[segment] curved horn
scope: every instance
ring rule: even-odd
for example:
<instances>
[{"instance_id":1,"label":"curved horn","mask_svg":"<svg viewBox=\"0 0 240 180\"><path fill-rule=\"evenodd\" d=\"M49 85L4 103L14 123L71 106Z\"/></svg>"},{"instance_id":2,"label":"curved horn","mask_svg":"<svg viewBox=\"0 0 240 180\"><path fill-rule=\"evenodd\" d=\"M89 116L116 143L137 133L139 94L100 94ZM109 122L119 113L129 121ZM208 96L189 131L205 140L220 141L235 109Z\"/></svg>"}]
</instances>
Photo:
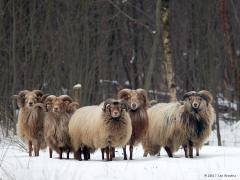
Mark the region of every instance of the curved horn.
<instances>
[{"instance_id":1,"label":"curved horn","mask_svg":"<svg viewBox=\"0 0 240 180\"><path fill-rule=\"evenodd\" d=\"M213 97L211 93L209 91L205 90L202 90L197 93L200 97L201 97L207 101L207 103L212 103L213 99Z\"/></svg>"},{"instance_id":2,"label":"curved horn","mask_svg":"<svg viewBox=\"0 0 240 180\"><path fill-rule=\"evenodd\" d=\"M191 91L186 93L183 95L182 101L183 100L184 101L187 97L192 96L197 94L196 91Z\"/></svg>"},{"instance_id":3,"label":"curved horn","mask_svg":"<svg viewBox=\"0 0 240 180\"><path fill-rule=\"evenodd\" d=\"M41 102L44 102L49 95L50 94L44 94L41 98Z\"/></svg>"},{"instance_id":4,"label":"curved horn","mask_svg":"<svg viewBox=\"0 0 240 180\"><path fill-rule=\"evenodd\" d=\"M112 104L113 100L111 99L107 99L104 103L103 108L104 113L106 110L108 105Z\"/></svg>"},{"instance_id":5,"label":"curved horn","mask_svg":"<svg viewBox=\"0 0 240 180\"><path fill-rule=\"evenodd\" d=\"M69 101L69 103L72 103L73 101L71 97L67 95L62 95L58 97L60 98L64 101Z\"/></svg>"},{"instance_id":6,"label":"curved horn","mask_svg":"<svg viewBox=\"0 0 240 180\"><path fill-rule=\"evenodd\" d=\"M137 91L137 93L141 94L144 99L144 106L145 108L148 104L148 94L146 90L144 89L138 88L140 89L135 90Z\"/></svg>"},{"instance_id":7,"label":"curved horn","mask_svg":"<svg viewBox=\"0 0 240 180\"><path fill-rule=\"evenodd\" d=\"M78 102L73 102L69 104L67 108L67 112L70 113L74 113L80 106Z\"/></svg>"},{"instance_id":8,"label":"curved horn","mask_svg":"<svg viewBox=\"0 0 240 180\"><path fill-rule=\"evenodd\" d=\"M118 92L118 98L120 99L124 99L124 97L128 95L131 91L131 89L122 89L122 90Z\"/></svg>"},{"instance_id":9,"label":"curved horn","mask_svg":"<svg viewBox=\"0 0 240 180\"><path fill-rule=\"evenodd\" d=\"M131 110L130 109L127 102L124 100L122 100L120 101L122 109L125 109L127 111Z\"/></svg>"},{"instance_id":10,"label":"curved horn","mask_svg":"<svg viewBox=\"0 0 240 180\"><path fill-rule=\"evenodd\" d=\"M21 91L17 94L21 97L25 97L25 95L30 91L26 90L23 90Z\"/></svg>"},{"instance_id":11,"label":"curved horn","mask_svg":"<svg viewBox=\"0 0 240 180\"><path fill-rule=\"evenodd\" d=\"M38 97L42 97L43 96L43 92L40 90L33 90L33 91Z\"/></svg>"},{"instance_id":12,"label":"curved horn","mask_svg":"<svg viewBox=\"0 0 240 180\"><path fill-rule=\"evenodd\" d=\"M55 98L57 97L54 95L50 95L45 99L44 103L45 101L45 103L50 102Z\"/></svg>"}]
</instances>

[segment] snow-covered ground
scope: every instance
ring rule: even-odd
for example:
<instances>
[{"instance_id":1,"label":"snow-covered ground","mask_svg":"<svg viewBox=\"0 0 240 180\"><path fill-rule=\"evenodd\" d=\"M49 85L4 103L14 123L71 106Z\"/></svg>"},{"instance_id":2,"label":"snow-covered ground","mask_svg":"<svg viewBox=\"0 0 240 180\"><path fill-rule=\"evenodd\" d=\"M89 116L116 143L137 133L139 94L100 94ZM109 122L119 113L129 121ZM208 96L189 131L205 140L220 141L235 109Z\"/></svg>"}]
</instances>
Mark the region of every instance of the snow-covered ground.
<instances>
[{"instance_id":1,"label":"snow-covered ground","mask_svg":"<svg viewBox=\"0 0 240 180\"><path fill-rule=\"evenodd\" d=\"M69 160L65 159L59 160L57 154L54 154L52 160L48 156L48 152L40 151L40 157L28 157L28 153L16 143L12 143L9 141L2 141L0 148L0 180L10 179L25 180L88 180L92 179L115 180L146 180L158 180L162 179L164 180L171 179L176 180L213 179L236 180L240 179L240 168L239 164L240 160L240 148L228 147L204 146L200 152L200 157L195 157L192 159L188 159L184 157L183 149L181 149L175 154L175 158L168 158L163 149L160 157L150 157L142 158L143 151L141 146L137 146L134 150L134 160L124 162L121 149L117 149L116 158L111 162L102 161L100 151L98 151L92 155L90 161L77 161L72 158Z\"/></svg>"},{"instance_id":2,"label":"snow-covered ground","mask_svg":"<svg viewBox=\"0 0 240 180\"><path fill-rule=\"evenodd\" d=\"M237 122L232 124L228 123L225 122L221 120L220 123L220 131L222 143L223 146L235 146L240 147L240 121ZM217 134L216 130L214 130L211 135L209 139L209 144L212 145L217 145Z\"/></svg>"}]
</instances>

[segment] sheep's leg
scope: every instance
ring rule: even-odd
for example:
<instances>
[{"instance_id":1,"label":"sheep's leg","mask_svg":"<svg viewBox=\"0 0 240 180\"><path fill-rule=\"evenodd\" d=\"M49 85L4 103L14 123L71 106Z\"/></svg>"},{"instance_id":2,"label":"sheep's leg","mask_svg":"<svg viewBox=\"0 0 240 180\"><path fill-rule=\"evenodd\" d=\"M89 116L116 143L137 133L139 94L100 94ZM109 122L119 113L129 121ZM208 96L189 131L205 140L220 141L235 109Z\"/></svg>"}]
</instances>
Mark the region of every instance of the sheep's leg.
<instances>
[{"instance_id":1,"label":"sheep's leg","mask_svg":"<svg viewBox=\"0 0 240 180\"><path fill-rule=\"evenodd\" d=\"M107 146L105 149L106 151L107 161L111 160L110 159L110 150Z\"/></svg>"},{"instance_id":2,"label":"sheep's leg","mask_svg":"<svg viewBox=\"0 0 240 180\"><path fill-rule=\"evenodd\" d=\"M189 153L189 157L192 158L193 158L193 145L192 141L189 141L188 145Z\"/></svg>"},{"instance_id":3,"label":"sheep's leg","mask_svg":"<svg viewBox=\"0 0 240 180\"><path fill-rule=\"evenodd\" d=\"M71 148L67 148L67 159L69 159L70 149Z\"/></svg>"},{"instance_id":4,"label":"sheep's leg","mask_svg":"<svg viewBox=\"0 0 240 180\"><path fill-rule=\"evenodd\" d=\"M81 161L82 160L81 156L82 150L81 152L81 148L78 148L80 149L75 152L74 153L74 158L77 160Z\"/></svg>"},{"instance_id":5,"label":"sheep's leg","mask_svg":"<svg viewBox=\"0 0 240 180\"><path fill-rule=\"evenodd\" d=\"M34 143L34 154L36 156L34 157L39 156L39 146L37 142L35 145Z\"/></svg>"},{"instance_id":6,"label":"sheep's leg","mask_svg":"<svg viewBox=\"0 0 240 180\"><path fill-rule=\"evenodd\" d=\"M88 148L85 146L84 145L83 150L84 160L88 160L89 152Z\"/></svg>"},{"instance_id":7,"label":"sheep's leg","mask_svg":"<svg viewBox=\"0 0 240 180\"><path fill-rule=\"evenodd\" d=\"M63 149L61 148L59 148L59 158L62 159L62 157Z\"/></svg>"},{"instance_id":8,"label":"sheep's leg","mask_svg":"<svg viewBox=\"0 0 240 180\"><path fill-rule=\"evenodd\" d=\"M199 149L200 148L196 147L196 156L199 156Z\"/></svg>"},{"instance_id":9,"label":"sheep's leg","mask_svg":"<svg viewBox=\"0 0 240 180\"><path fill-rule=\"evenodd\" d=\"M109 147L109 151L110 157L110 161L112 161L113 155L113 151L115 151L115 149L110 146Z\"/></svg>"},{"instance_id":10,"label":"sheep's leg","mask_svg":"<svg viewBox=\"0 0 240 180\"><path fill-rule=\"evenodd\" d=\"M165 148L165 150L170 158L174 157L173 156L171 149L167 146L163 147Z\"/></svg>"},{"instance_id":11,"label":"sheep's leg","mask_svg":"<svg viewBox=\"0 0 240 180\"><path fill-rule=\"evenodd\" d=\"M87 152L88 157L88 161L90 158L90 149L88 149L88 154Z\"/></svg>"},{"instance_id":12,"label":"sheep's leg","mask_svg":"<svg viewBox=\"0 0 240 180\"><path fill-rule=\"evenodd\" d=\"M28 142L29 150L29 156L32 156L32 149L33 151L32 146L32 141L30 141Z\"/></svg>"},{"instance_id":13,"label":"sheep's leg","mask_svg":"<svg viewBox=\"0 0 240 180\"><path fill-rule=\"evenodd\" d=\"M112 151L112 157L115 158L115 148L113 146Z\"/></svg>"},{"instance_id":14,"label":"sheep's leg","mask_svg":"<svg viewBox=\"0 0 240 180\"><path fill-rule=\"evenodd\" d=\"M52 158L52 154L53 152L51 148L49 146L49 154L50 158Z\"/></svg>"},{"instance_id":15,"label":"sheep's leg","mask_svg":"<svg viewBox=\"0 0 240 180\"><path fill-rule=\"evenodd\" d=\"M124 156L124 160L128 160L127 159L126 146L124 146L123 149Z\"/></svg>"},{"instance_id":16,"label":"sheep's leg","mask_svg":"<svg viewBox=\"0 0 240 180\"><path fill-rule=\"evenodd\" d=\"M105 152L104 148L101 148L102 158L103 161L104 159L104 152Z\"/></svg>"},{"instance_id":17,"label":"sheep's leg","mask_svg":"<svg viewBox=\"0 0 240 180\"><path fill-rule=\"evenodd\" d=\"M184 150L185 156L187 159L188 157L188 148L186 144L182 145Z\"/></svg>"},{"instance_id":18,"label":"sheep's leg","mask_svg":"<svg viewBox=\"0 0 240 180\"><path fill-rule=\"evenodd\" d=\"M130 151L130 160L132 160L133 152L133 145L130 145L129 149Z\"/></svg>"}]
</instances>

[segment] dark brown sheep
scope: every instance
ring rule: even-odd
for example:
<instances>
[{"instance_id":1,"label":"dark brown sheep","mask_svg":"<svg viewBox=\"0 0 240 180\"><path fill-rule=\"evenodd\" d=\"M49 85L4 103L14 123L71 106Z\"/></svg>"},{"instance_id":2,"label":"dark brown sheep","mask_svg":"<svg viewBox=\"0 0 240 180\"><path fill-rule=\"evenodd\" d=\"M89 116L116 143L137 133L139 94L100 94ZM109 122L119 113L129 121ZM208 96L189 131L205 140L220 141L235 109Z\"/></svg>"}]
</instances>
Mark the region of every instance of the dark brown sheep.
<instances>
[{"instance_id":1,"label":"dark brown sheep","mask_svg":"<svg viewBox=\"0 0 240 180\"><path fill-rule=\"evenodd\" d=\"M143 89L138 89L134 90L128 89L122 89L118 94L118 98L121 99L125 100L128 104L130 110L129 112L132 124L132 135L128 143L130 146L130 160L132 160L133 148L133 146L141 142L147 131L148 127L148 115L146 110L148 105L148 99L147 92ZM126 147L123 148L124 154L124 160L127 160Z\"/></svg>"}]
</instances>

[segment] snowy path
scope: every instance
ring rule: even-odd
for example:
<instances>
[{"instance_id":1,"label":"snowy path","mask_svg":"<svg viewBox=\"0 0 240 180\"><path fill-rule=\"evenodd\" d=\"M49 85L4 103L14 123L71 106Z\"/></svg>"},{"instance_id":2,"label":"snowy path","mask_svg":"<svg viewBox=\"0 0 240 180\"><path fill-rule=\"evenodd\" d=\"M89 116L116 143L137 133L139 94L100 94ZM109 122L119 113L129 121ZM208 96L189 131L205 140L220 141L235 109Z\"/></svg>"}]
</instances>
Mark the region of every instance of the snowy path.
<instances>
[{"instance_id":1,"label":"snowy path","mask_svg":"<svg viewBox=\"0 0 240 180\"><path fill-rule=\"evenodd\" d=\"M175 158L168 158L165 152L163 150L161 157L150 157L144 158L142 157L143 151L140 145L134 149L134 161L124 161L122 155L122 149L117 149L115 160L111 162L101 161L101 155L99 151L92 155L90 161L77 161L72 159L72 155L70 160L59 160L57 154L53 154L53 159L48 158L48 152L40 151L40 157L33 157L29 158L27 152L20 151L18 147L12 146L7 147L5 146L0 148L0 180L10 179L25 180L73 180L88 180L92 179L103 180L140 180L145 179L150 180L161 179L165 180L170 179L178 180L211 179L236 179L236 180L240 179L240 148L221 147L213 146L205 146L200 152L200 157L192 159L186 159L182 150L175 154ZM219 177L222 175L234 175L234 177ZM205 175L211 176L213 175L216 177L205 177Z\"/></svg>"}]
</instances>

